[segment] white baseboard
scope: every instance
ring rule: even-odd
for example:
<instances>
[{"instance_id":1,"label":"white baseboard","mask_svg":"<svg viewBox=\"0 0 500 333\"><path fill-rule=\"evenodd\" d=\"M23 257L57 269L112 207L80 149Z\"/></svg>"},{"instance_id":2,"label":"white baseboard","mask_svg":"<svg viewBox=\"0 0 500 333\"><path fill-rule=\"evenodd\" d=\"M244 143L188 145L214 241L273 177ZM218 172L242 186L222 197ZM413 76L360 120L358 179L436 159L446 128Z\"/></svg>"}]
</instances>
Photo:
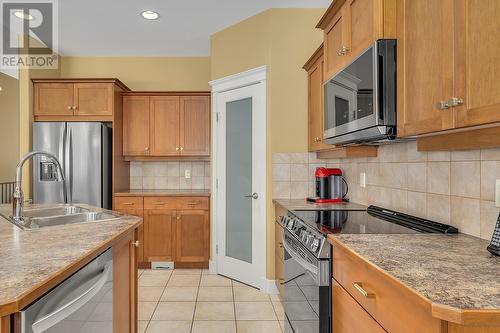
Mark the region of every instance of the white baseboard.
<instances>
[{"instance_id":1,"label":"white baseboard","mask_svg":"<svg viewBox=\"0 0 500 333\"><path fill-rule=\"evenodd\" d=\"M265 292L269 294L279 294L279 291L276 284L277 283L279 283L275 280L264 279L264 288L263 292Z\"/></svg>"},{"instance_id":2,"label":"white baseboard","mask_svg":"<svg viewBox=\"0 0 500 333\"><path fill-rule=\"evenodd\" d=\"M209 274L217 274L217 269L216 262L212 260L209 260Z\"/></svg>"}]
</instances>

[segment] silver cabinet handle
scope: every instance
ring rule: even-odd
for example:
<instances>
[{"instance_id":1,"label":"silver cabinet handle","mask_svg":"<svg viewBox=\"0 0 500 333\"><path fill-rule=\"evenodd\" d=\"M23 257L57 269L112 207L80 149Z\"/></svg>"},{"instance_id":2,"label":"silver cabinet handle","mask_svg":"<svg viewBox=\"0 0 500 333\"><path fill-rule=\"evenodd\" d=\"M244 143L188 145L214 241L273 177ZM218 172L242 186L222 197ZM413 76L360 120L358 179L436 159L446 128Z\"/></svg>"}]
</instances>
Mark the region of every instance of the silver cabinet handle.
<instances>
[{"instance_id":1,"label":"silver cabinet handle","mask_svg":"<svg viewBox=\"0 0 500 333\"><path fill-rule=\"evenodd\" d=\"M440 101L436 104L436 108L440 110L444 110L450 108L450 104L447 103L449 102L444 101Z\"/></svg>"},{"instance_id":2,"label":"silver cabinet handle","mask_svg":"<svg viewBox=\"0 0 500 333\"><path fill-rule=\"evenodd\" d=\"M456 106L462 105L464 103L463 99L457 97L453 97L449 99L447 103L451 106L453 107Z\"/></svg>"},{"instance_id":3,"label":"silver cabinet handle","mask_svg":"<svg viewBox=\"0 0 500 333\"><path fill-rule=\"evenodd\" d=\"M258 199L258 194L254 192L254 193L250 195L246 195L243 197L249 198Z\"/></svg>"}]
</instances>

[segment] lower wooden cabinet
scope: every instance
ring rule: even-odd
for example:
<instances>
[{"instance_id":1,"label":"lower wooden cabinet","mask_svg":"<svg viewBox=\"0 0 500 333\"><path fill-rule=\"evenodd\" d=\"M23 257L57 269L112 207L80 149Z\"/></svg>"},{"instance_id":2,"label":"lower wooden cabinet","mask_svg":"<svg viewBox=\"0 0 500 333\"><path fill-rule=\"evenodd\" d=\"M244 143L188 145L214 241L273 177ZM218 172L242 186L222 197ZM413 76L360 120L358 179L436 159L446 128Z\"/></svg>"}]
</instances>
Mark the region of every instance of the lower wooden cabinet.
<instances>
[{"instance_id":1,"label":"lower wooden cabinet","mask_svg":"<svg viewBox=\"0 0 500 333\"><path fill-rule=\"evenodd\" d=\"M351 296L344 290L342 286L333 279L332 280L332 307L333 311L332 316L332 331L336 333L357 333L361 332L380 333L386 332Z\"/></svg>"},{"instance_id":2,"label":"lower wooden cabinet","mask_svg":"<svg viewBox=\"0 0 500 333\"><path fill-rule=\"evenodd\" d=\"M176 212L171 210L156 209L154 210L144 210L144 241L145 261L149 262L160 261L174 261L175 224Z\"/></svg>"},{"instance_id":3,"label":"lower wooden cabinet","mask_svg":"<svg viewBox=\"0 0 500 333\"><path fill-rule=\"evenodd\" d=\"M144 217L143 227L137 229L136 236L139 241L138 254L139 267L149 267L151 262L174 262L180 266L184 265L198 267L207 266L210 258L210 234L209 197L177 197L173 196L143 197L120 197L115 197L115 209L124 213Z\"/></svg>"},{"instance_id":4,"label":"lower wooden cabinet","mask_svg":"<svg viewBox=\"0 0 500 333\"><path fill-rule=\"evenodd\" d=\"M200 210L185 210L181 211L177 211L176 236L175 234L176 243L175 260L177 262L204 262L209 260L210 237L209 222L209 215L208 211Z\"/></svg>"}]
</instances>

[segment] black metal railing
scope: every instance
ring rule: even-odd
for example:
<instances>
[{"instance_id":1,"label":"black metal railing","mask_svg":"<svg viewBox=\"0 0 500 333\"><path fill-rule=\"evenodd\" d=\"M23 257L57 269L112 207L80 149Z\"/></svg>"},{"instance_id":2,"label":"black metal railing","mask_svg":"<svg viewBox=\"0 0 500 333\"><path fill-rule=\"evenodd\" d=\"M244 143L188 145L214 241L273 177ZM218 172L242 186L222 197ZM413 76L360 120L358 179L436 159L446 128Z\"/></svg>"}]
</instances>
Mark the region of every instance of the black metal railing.
<instances>
[{"instance_id":1,"label":"black metal railing","mask_svg":"<svg viewBox=\"0 0 500 333\"><path fill-rule=\"evenodd\" d=\"M12 197L15 185L15 182L3 182L1 183L0 184L0 197L1 201L0 203L3 204L11 203L12 199Z\"/></svg>"}]
</instances>

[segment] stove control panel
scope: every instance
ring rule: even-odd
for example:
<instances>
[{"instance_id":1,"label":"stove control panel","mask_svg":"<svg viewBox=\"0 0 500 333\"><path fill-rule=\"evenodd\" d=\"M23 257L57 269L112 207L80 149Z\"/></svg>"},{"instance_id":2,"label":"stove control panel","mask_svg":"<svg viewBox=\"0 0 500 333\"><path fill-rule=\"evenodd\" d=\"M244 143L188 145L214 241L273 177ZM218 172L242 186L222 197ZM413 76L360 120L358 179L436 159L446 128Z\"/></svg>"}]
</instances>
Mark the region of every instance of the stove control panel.
<instances>
[{"instance_id":1,"label":"stove control panel","mask_svg":"<svg viewBox=\"0 0 500 333\"><path fill-rule=\"evenodd\" d=\"M324 245L327 243L325 236L317 231L309 227L303 222L299 218L292 216L280 216L278 220L281 225L289 232L294 235L295 238L309 250L314 254L319 257L329 257L330 253L328 244ZM328 249L324 248L328 246Z\"/></svg>"}]
</instances>

